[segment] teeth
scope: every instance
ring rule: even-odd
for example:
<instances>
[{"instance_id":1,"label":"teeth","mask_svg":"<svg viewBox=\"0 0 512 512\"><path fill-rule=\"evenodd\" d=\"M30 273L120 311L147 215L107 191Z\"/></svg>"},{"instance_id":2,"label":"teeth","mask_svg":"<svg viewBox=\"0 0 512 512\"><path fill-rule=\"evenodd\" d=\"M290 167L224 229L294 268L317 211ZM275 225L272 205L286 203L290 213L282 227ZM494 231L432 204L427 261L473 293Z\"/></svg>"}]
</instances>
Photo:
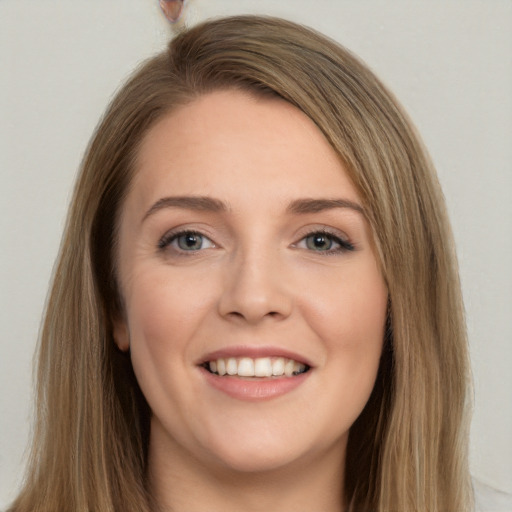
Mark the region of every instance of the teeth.
<instances>
[{"instance_id":1,"label":"teeth","mask_svg":"<svg viewBox=\"0 0 512 512\"><path fill-rule=\"evenodd\" d=\"M212 362L217 368L217 373L222 376L226 374L226 367L225 360L223 359L218 359L220 360L210 362L210 371L214 372L215 374L215 371L212 366Z\"/></svg>"},{"instance_id":2,"label":"teeth","mask_svg":"<svg viewBox=\"0 0 512 512\"><path fill-rule=\"evenodd\" d=\"M273 375L273 371L272 362L270 358L259 358L255 360L254 371L254 376L259 377L269 377Z\"/></svg>"},{"instance_id":3,"label":"teeth","mask_svg":"<svg viewBox=\"0 0 512 512\"><path fill-rule=\"evenodd\" d=\"M223 376L225 375L247 377L261 377L282 376L291 377L306 371L307 366L294 360L281 357L272 358L268 357L254 359L247 357L220 359L208 362L208 367L211 372Z\"/></svg>"},{"instance_id":4,"label":"teeth","mask_svg":"<svg viewBox=\"0 0 512 512\"><path fill-rule=\"evenodd\" d=\"M293 375L294 369L294 361L292 360L287 360L284 366L284 372L285 376L290 377Z\"/></svg>"},{"instance_id":5,"label":"teeth","mask_svg":"<svg viewBox=\"0 0 512 512\"><path fill-rule=\"evenodd\" d=\"M236 375L238 372L238 364L237 359L233 358L229 358L226 362L226 371L228 375Z\"/></svg>"},{"instance_id":6,"label":"teeth","mask_svg":"<svg viewBox=\"0 0 512 512\"><path fill-rule=\"evenodd\" d=\"M284 358L280 357L281 358L277 358L273 361L272 368L272 375L276 376L280 376L284 374L285 360Z\"/></svg>"},{"instance_id":7,"label":"teeth","mask_svg":"<svg viewBox=\"0 0 512 512\"><path fill-rule=\"evenodd\" d=\"M243 376L250 377L255 375L255 366L254 361L250 358L243 358L239 360L238 365L238 374L239 376Z\"/></svg>"}]
</instances>

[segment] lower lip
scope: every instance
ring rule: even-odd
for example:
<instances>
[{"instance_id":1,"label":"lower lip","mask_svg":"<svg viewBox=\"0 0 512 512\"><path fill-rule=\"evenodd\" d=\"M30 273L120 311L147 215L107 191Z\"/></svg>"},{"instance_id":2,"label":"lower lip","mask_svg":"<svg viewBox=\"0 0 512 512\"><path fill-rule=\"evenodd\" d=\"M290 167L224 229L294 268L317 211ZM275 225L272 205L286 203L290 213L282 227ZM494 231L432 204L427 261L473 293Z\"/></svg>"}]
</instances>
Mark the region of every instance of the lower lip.
<instances>
[{"instance_id":1,"label":"lower lip","mask_svg":"<svg viewBox=\"0 0 512 512\"><path fill-rule=\"evenodd\" d=\"M250 401L260 401L273 399L286 394L292 391L302 384L308 378L310 371L291 377L273 378L259 378L251 379L232 376L221 376L214 374L201 367L201 371L209 385L231 397L236 399Z\"/></svg>"}]
</instances>

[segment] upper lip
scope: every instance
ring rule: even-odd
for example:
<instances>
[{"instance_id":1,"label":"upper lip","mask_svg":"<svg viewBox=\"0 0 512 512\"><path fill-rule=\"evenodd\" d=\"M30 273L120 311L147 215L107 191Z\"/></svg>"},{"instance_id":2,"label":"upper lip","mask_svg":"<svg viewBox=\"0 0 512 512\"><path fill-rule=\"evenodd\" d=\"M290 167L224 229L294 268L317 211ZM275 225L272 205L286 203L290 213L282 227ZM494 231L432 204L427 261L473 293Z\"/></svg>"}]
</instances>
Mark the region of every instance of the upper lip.
<instances>
[{"instance_id":1,"label":"upper lip","mask_svg":"<svg viewBox=\"0 0 512 512\"><path fill-rule=\"evenodd\" d=\"M202 365L208 362L223 358L224 359L232 357L234 358L247 357L255 359L257 358L270 357L281 357L293 360L311 367L314 365L305 357L295 352L282 347L266 346L234 346L232 347L226 347L212 352L202 357L197 364Z\"/></svg>"}]
</instances>

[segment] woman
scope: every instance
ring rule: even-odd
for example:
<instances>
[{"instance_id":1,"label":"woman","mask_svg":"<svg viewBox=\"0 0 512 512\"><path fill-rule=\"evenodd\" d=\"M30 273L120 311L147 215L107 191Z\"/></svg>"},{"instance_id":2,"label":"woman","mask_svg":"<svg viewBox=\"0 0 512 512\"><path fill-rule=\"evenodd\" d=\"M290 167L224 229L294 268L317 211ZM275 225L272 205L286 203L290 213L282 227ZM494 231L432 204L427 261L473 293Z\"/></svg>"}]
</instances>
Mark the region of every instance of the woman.
<instances>
[{"instance_id":1,"label":"woman","mask_svg":"<svg viewBox=\"0 0 512 512\"><path fill-rule=\"evenodd\" d=\"M297 510L471 510L472 504L467 459L468 364L461 296L451 235L440 188L424 148L397 102L366 67L341 47L308 29L274 18L240 17L205 23L179 35L164 53L148 61L117 94L91 142L77 183L42 332L38 372L38 413L31 462L24 489L10 510Z\"/></svg>"}]
</instances>

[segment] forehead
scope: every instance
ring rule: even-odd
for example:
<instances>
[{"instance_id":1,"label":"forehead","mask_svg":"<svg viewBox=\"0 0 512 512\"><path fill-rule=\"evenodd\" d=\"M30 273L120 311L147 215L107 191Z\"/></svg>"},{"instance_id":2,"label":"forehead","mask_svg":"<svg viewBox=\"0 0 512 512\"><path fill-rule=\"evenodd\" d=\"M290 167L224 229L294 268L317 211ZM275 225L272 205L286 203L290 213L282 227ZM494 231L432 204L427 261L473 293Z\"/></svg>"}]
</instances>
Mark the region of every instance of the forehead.
<instances>
[{"instance_id":1,"label":"forehead","mask_svg":"<svg viewBox=\"0 0 512 512\"><path fill-rule=\"evenodd\" d=\"M340 158L311 119L295 107L281 99L261 99L242 91L218 91L201 96L190 103L175 110L161 119L149 131L142 142L138 156L132 192L140 196L141 201L151 202L163 195L204 195L240 197L248 193L265 196L271 193L275 199L286 201L287 196L310 194L328 197L342 194L348 199L356 201L358 197Z\"/></svg>"}]
</instances>

